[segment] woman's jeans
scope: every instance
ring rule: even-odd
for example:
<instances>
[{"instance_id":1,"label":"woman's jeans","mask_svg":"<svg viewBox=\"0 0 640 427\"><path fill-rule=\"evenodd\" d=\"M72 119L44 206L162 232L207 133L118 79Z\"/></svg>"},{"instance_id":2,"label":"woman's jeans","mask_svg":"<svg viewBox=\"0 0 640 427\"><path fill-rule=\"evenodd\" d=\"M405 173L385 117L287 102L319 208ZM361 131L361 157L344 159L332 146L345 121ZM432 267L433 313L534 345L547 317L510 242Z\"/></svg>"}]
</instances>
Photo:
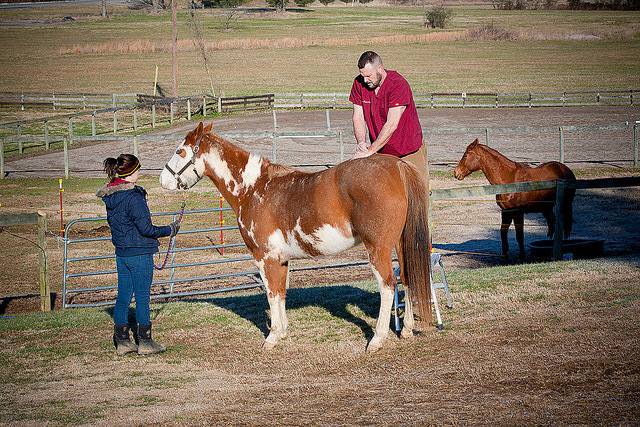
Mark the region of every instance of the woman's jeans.
<instances>
[{"instance_id":1,"label":"woman's jeans","mask_svg":"<svg viewBox=\"0 0 640 427\"><path fill-rule=\"evenodd\" d=\"M153 254L145 254L141 255L124 257L116 256L116 262L118 277L118 293L116 303L114 310L114 321L115 325L128 325L128 312L132 297L135 293L136 308L135 311L137 324L144 326L150 325L150 290L153 278L154 265L153 262Z\"/></svg>"}]
</instances>

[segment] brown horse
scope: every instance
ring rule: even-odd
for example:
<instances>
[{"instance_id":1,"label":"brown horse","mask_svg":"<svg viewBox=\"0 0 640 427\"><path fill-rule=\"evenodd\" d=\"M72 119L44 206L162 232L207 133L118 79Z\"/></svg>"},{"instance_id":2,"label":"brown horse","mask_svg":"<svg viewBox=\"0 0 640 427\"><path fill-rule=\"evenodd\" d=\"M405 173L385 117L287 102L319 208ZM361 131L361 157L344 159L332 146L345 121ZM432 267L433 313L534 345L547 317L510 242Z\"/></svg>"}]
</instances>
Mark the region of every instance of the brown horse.
<instances>
[{"instance_id":1,"label":"brown horse","mask_svg":"<svg viewBox=\"0 0 640 427\"><path fill-rule=\"evenodd\" d=\"M476 138L467 148L463 156L454 170L454 174L457 179L461 180L474 171L481 170L491 184L503 184L528 181L540 181L561 179L576 181L573 173L566 165L554 161L544 163L536 167L531 167L526 164L512 161L495 150L485 145L480 144ZM525 213L535 212L543 214L547 222L549 239L553 236L555 229L555 216L553 210L555 198L555 190L549 189L496 195L496 201L502 212L501 235L503 257L508 258L508 230L513 220L516 231L516 237L520 251L520 259L523 260L525 255L523 225ZM575 189L566 190L562 211L564 218L564 238L569 238L572 227L572 205Z\"/></svg>"},{"instance_id":2,"label":"brown horse","mask_svg":"<svg viewBox=\"0 0 640 427\"><path fill-rule=\"evenodd\" d=\"M184 140L167 163L160 176L161 187L169 190L189 189L205 175L210 178L235 212L242 238L254 258L266 290L270 311L270 331L263 347L271 349L286 335L288 323L285 308L289 260L335 254L362 242L367 249L372 270L379 286L381 303L374 335L366 350L374 351L380 348L389 331L391 310L396 279L392 271L392 251L395 247L400 264L402 282L408 283L404 325L401 336L412 337L415 324L413 313L416 309L421 321L431 322L427 214L428 199L423 182L414 168L398 158L382 155L347 161L322 172L308 173L277 164L243 150L211 132L211 125L204 127L201 122Z\"/></svg>"}]
</instances>

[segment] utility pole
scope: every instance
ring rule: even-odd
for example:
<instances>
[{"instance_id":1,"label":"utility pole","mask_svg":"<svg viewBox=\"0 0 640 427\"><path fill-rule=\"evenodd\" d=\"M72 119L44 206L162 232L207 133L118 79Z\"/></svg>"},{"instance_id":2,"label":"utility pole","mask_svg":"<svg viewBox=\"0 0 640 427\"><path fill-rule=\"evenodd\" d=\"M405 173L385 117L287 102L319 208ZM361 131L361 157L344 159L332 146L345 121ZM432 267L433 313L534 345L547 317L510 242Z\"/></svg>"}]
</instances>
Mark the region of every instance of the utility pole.
<instances>
[{"instance_id":1,"label":"utility pole","mask_svg":"<svg viewBox=\"0 0 640 427\"><path fill-rule=\"evenodd\" d=\"M174 98L178 96L177 83L177 0L172 0L172 78L173 82L172 87L172 95Z\"/></svg>"}]
</instances>

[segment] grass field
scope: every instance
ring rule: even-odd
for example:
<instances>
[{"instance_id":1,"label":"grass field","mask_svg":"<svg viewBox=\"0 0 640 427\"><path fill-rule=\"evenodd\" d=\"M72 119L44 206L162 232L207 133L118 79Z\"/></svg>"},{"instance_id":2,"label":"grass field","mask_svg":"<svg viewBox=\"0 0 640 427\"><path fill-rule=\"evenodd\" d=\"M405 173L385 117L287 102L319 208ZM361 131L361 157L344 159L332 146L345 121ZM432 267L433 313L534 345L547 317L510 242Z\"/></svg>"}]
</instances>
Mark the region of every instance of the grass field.
<instances>
[{"instance_id":1,"label":"grass field","mask_svg":"<svg viewBox=\"0 0 640 427\"><path fill-rule=\"evenodd\" d=\"M637 357L640 305L638 257L547 263L451 272L455 308L444 312L445 332L429 330L409 342L390 337L382 351L372 355L364 354L366 340L371 337L378 305L374 282L369 281L291 290L287 299L291 334L271 353L259 349L266 329L266 297L252 293L187 302L175 302L152 306L156 338L168 345L168 351L156 357L116 357L112 347L110 310L84 309L21 316L0 320L0 386L1 422L72 424L97 423L146 424L150 423L271 425L334 424L485 424L637 424L640 370Z\"/></svg>"},{"instance_id":2,"label":"grass field","mask_svg":"<svg viewBox=\"0 0 640 427\"><path fill-rule=\"evenodd\" d=\"M455 6L451 27L445 30L428 30L422 27L423 7L315 7L278 14L253 8L234 19L230 30L223 31L224 11L198 11L198 18L207 50L215 89L230 94L299 91L347 91L356 72L355 62L363 50L374 49L382 55L389 68L400 70L410 81L415 91L542 91L551 90L624 89L640 87L640 12L580 11L496 11L487 6ZM118 7L106 21L95 16L96 10L84 7L58 6L30 11L0 10L0 42L4 47L0 55L1 91L38 91L151 92L155 64L160 66L160 84L170 89L170 14L155 16ZM210 86L186 11L179 12L178 90L183 94L207 91ZM512 35L510 40L476 40L466 31L488 24L510 31ZM73 16L76 21L60 23L63 16Z\"/></svg>"}]
</instances>

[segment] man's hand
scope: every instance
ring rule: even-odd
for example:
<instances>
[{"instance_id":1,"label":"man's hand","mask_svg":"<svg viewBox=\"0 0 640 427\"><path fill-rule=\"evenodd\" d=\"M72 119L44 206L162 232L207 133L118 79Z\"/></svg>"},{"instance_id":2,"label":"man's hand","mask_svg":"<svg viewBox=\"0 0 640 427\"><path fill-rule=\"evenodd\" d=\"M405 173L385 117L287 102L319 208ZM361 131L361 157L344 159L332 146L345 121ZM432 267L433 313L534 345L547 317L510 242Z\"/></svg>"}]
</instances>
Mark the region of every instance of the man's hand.
<instances>
[{"instance_id":1,"label":"man's hand","mask_svg":"<svg viewBox=\"0 0 640 427\"><path fill-rule=\"evenodd\" d=\"M358 146L354 154L353 159L362 158L364 158L372 155L375 152L370 151L367 149L362 150Z\"/></svg>"}]
</instances>

